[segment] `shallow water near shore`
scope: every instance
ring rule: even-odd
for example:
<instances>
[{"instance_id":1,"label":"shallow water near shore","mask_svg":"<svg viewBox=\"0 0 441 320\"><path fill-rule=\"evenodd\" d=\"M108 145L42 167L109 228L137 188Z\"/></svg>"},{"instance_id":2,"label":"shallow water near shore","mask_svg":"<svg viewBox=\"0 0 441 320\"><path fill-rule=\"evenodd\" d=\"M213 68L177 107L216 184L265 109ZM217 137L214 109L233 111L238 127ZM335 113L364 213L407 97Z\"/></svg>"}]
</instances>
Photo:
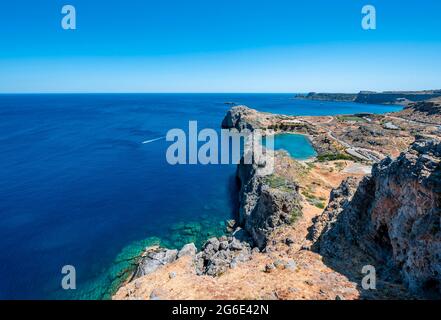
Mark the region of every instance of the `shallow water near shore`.
<instances>
[{"instance_id":1,"label":"shallow water near shore","mask_svg":"<svg viewBox=\"0 0 441 320\"><path fill-rule=\"evenodd\" d=\"M163 138L169 129L180 128L187 132L189 120L198 120L198 129L219 127L228 108L227 100L263 111L297 115L322 115L363 112L380 113L397 110L395 106L379 106L292 100L292 95L281 94L85 94L81 95L0 95L0 235L0 299L36 299L54 298L61 299L80 298L84 299L109 298L109 294L132 270L137 256L146 245L159 244L176 249L189 241L201 245L206 238L224 233L226 220L234 216L237 203L237 193L235 181L236 165L192 165L172 166L167 163L165 156L169 144ZM77 290L65 291L61 287L63 265L72 265L76 268ZM300 150L305 142L299 140Z\"/></svg>"}]
</instances>

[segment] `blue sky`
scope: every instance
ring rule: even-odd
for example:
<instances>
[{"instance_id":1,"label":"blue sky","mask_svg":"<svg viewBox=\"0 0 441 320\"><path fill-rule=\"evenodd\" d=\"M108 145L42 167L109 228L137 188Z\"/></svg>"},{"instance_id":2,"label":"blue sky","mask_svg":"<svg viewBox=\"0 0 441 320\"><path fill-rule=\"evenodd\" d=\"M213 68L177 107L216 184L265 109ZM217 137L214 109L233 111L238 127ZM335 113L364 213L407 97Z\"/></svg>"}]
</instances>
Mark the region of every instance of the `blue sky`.
<instances>
[{"instance_id":1,"label":"blue sky","mask_svg":"<svg viewBox=\"0 0 441 320\"><path fill-rule=\"evenodd\" d=\"M351 92L362 90L403 90L441 88L441 0L342 0L338 1L312 0L224 0L220 1L204 0L124 0L40 0L36 1L16 0L1 3L0 8L0 92L268 92L306 92L310 91ZM366 31L361 28L361 8L368 3L377 8L377 30ZM62 30L61 25L61 7L66 4L74 5L77 12L77 30Z\"/></svg>"}]
</instances>

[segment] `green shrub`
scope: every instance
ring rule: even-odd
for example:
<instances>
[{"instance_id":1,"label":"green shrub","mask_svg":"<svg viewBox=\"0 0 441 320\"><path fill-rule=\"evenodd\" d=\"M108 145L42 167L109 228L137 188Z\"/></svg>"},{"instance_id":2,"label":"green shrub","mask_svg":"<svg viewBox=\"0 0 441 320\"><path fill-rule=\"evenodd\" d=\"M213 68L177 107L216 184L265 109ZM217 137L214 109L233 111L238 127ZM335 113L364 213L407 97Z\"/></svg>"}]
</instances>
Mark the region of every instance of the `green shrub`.
<instances>
[{"instance_id":1,"label":"green shrub","mask_svg":"<svg viewBox=\"0 0 441 320\"><path fill-rule=\"evenodd\" d=\"M347 121L362 122L366 122L368 121L363 118L355 116L339 116L336 118L340 121Z\"/></svg>"},{"instance_id":2,"label":"green shrub","mask_svg":"<svg viewBox=\"0 0 441 320\"><path fill-rule=\"evenodd\" d=\"M317 202L316 201L315 206L320 209L324 209L325 207L325 203L323 202Z\"/></svg>"},{"instance_id":3,"label":"green shrub","mask_svg":"<svg viewBox=\"0 0 441 320\"><path fill-rule=\"evenodd\" d=\"M317 157L317 161L322 162L340 160L353 160L353 157L347 154L340 153L334 154L328 153L330 154L326 154L318 155Z\"/></svg>"},{"instance_id":4,"label":"green shrub","mask_svg":"<svg viewBox=\"0 0 441 320\"><path fill-rule=\"evenodd\" d=\"M290 224L294 224L302 215L302 212L300 208L296 206L291 210Z\"/></svg>"}]
</instances>

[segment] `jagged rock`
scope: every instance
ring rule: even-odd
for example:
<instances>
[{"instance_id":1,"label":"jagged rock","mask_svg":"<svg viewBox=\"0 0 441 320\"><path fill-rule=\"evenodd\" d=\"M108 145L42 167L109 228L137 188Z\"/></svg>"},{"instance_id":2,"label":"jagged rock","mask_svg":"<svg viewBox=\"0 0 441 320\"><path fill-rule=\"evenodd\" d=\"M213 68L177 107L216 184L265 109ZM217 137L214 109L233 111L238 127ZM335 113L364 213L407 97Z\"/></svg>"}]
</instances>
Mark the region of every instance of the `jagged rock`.
<instances>
[{"instance_id":1,"label":"jagged rock","mask_svg":"<svg viewBox=\"0 0 441 320\"><path fill-rule=\"evenodd\" d=\"M276 188L272 186L273 180L280 179L276 177L269 163L261 164L245 164L242 158L238 166L236 177L240 183L239 200L240 205L239 212L239 225L245 229L250 235L254 242L254 245L262 249L266 246L267 236L273 229L284 224L290 223L292 220L293 212L301 212L299 189L298 185L291 181L285 181L285 186ZM271 162L276 161L277 157L284 157L283 153L276 153Z\"/></svg>"},{"instance_id":2,"label":"jagged rock","mask_svg":"<svg viewBox=\"0 0 441 320\"><path fill-rule=\"evenodd\" d=\"M254 164L246 164L240 163L237 172L237 176L240 183L240 187L239 200L240 204L239 215L240 223L251 236L256 246L262 249L266 246L267 238L268 234L275 228L282 225L290 223L292 218L293 212L301 212L300 199L298 188L294 183L288 184L283 188L275 188L271 187L271 180L272 176L266 176L260 167Z\"/></svg>"},{"instance_id":3,"label":"jagged rock","mask_svg":"<svg viewBox=\"0 0 441 320\"><path fill-rule=\"evenodd\" d=\"M349 177L340 184L340 186L332 190L330 195L330 199L328 205L321 215L314 218L313 221L314 224L309 236L312 241L316 241L320 236L325 233L330 229L336 221L342 211L347 207L355 192L359 184L359 180L353 177ZM309 250L309 245L308 248L304 248Z\"/></svg>"},{"instance_id":4,"label":"jagged rock","mask_svg":"<svg viewBox=\"0 0 441 320\"><path fill-rule=\"evenodd\" d=\"M219 250L220 243L218 239L214 237L207 240L207 241L204 245L204 252L209 253L212 255L213 254Z\"/></svg>"},{"instance_id":5,"label":"jagged rock","mask_svg":"<svg viewBox=\"0 0 441 320\"><path fill-rule=\"evenodd\" d=\"M315 222L314 227L310 234L312 239L318 240L314 246L323 255L341 256L346 244L354 244L377 262L378 267L391 266L401 271L402 279L414 293L431 296L441 296L441 142L437 140L422 139L416 141L407 152L403 153L395 160L388 158L373 166L372 175L363 179L356 188L356 181L345 180L340 187L333 191L329 205Z\"/></svg>"},{"instance_id":6,"label":"jagged rock","mask_svg":"<svg viewBox=\"0 0 441 320\"><path fill-rule=\"evenodd\" d=\"M226 115L222 122L222 128L227 129L236 129L239 131L246 129L252 130L261 127L260 119L259 114L256 110L249 108L245 106L236 106L229 110Z\"/></svg>"},{"instance_id":7,"label":"jagged rock","mask_svg":"<svg viewBox=\"0 0 441 320\"><path fill-rule=\"evenodd\" d=\"M243 248L242 244L239 240L238 241L235 237L232 242L231 242L229 246L230 250L236 250L234 251L242 250Z\"/></svg>"},{"instance_id":8,"label":"jagged rock","mask_svg":"<svg viewBox=\"0 0 441 320\"><path fill-rule=\"evenodd\" d=\"M253 164L245 164L243 158L238 167L236 176L240 183L239 200L240 204L238 224L251 236L254 245L261 249L265 248L268 235L275 227L292 222L293 213L301 212L299 190L298 186L294 182L286 181L284 188L273 188L271 185L271 179L274 171L271 165L274 159L259 159L254 159ZM238 106L229 110L222 123L222 128L236 129L241 132L246 129L251 130L268 128L283 119L287 120L285 116L278 116L259 112L244 106ZM234 235L242 241L248 241L243 238L239 238L237 233ZM267 153L267 157L271 156Z\"/></svg>"},{"instance_id":9,"label":"jagged rock","mask_svg":"<svg viewBox=\"0 0 441 320\"><path fill-rule=\"evenodd\" d=\"M245 242L241 242L237 239L233 237L221 237L220 239L212 238L208 240L204 246L202 251L195 256L195 263L196 273L200 275L204 274L212 276L218 276L226 272L230 268L236 267L238 263L248 261L251 256L251 247L249 243Z\"/></svg>"},{"instance_id":10,"label":"jagged rock","mask_svg":"<svg viewBox=\"0 0 441 320\"><path fill-rule=\"evenodd\" d=\"M219 245L219 249L221 250L225 250L228 249L229 245L228 241L221 241Z\"/></svg>"},{"instance_id":11,"label":"jagged rock","mask_svg":"<svg viewBox=\"0 0 441 320\"><path fill-rule=\"evenodd\" d=\"M136 278L147 275L153 272L162 266L172 262L176 260L178 252L177 250L172 250L161 248L157 246L147 248L139 264L138 265L137 270L134 277Z\"/></svg>"},{"instance_id":12,"label":"jagged rock","mask_svg":"<svg viewBox=\"0 0 441 320\"><path fill-rule=\"evenodd\" d=\"M197 251L197 249L194 243L191 243L184 245L178 254L178 258L182 257L183 256L189 256L193 257L196 255Z\"/></svg>"}]
</instances>

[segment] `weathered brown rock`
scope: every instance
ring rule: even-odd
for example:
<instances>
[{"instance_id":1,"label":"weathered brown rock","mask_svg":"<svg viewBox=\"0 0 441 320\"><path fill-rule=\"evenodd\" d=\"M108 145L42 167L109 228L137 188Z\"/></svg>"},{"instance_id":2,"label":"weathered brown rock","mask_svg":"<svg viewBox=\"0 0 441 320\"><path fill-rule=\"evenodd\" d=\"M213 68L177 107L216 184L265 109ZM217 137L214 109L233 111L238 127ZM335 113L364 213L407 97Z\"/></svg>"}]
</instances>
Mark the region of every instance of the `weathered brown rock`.
<instances>
[{"instance_id":1,"label":"weathered brown rock","mask_svg":"<svg viewBox=\"0 0 441 320\"><path fill-rule=\"evenodd\" d=\"M417 140L407 152L403 153L395 160L387 158L373 167L372 176L367 177L355 188L356 183L352 180L345 180L340 187L333 191L330 203L321 216L317 218L311 236L316 242L315 247L322 255L343 256L349 245L355 245L375 260L378 266L392 265L400 270L403 280L412 292L430 296L441 296L441 231L440 227L441 211L441 142L437 140Z\"/></svg>"}]
</instances>

